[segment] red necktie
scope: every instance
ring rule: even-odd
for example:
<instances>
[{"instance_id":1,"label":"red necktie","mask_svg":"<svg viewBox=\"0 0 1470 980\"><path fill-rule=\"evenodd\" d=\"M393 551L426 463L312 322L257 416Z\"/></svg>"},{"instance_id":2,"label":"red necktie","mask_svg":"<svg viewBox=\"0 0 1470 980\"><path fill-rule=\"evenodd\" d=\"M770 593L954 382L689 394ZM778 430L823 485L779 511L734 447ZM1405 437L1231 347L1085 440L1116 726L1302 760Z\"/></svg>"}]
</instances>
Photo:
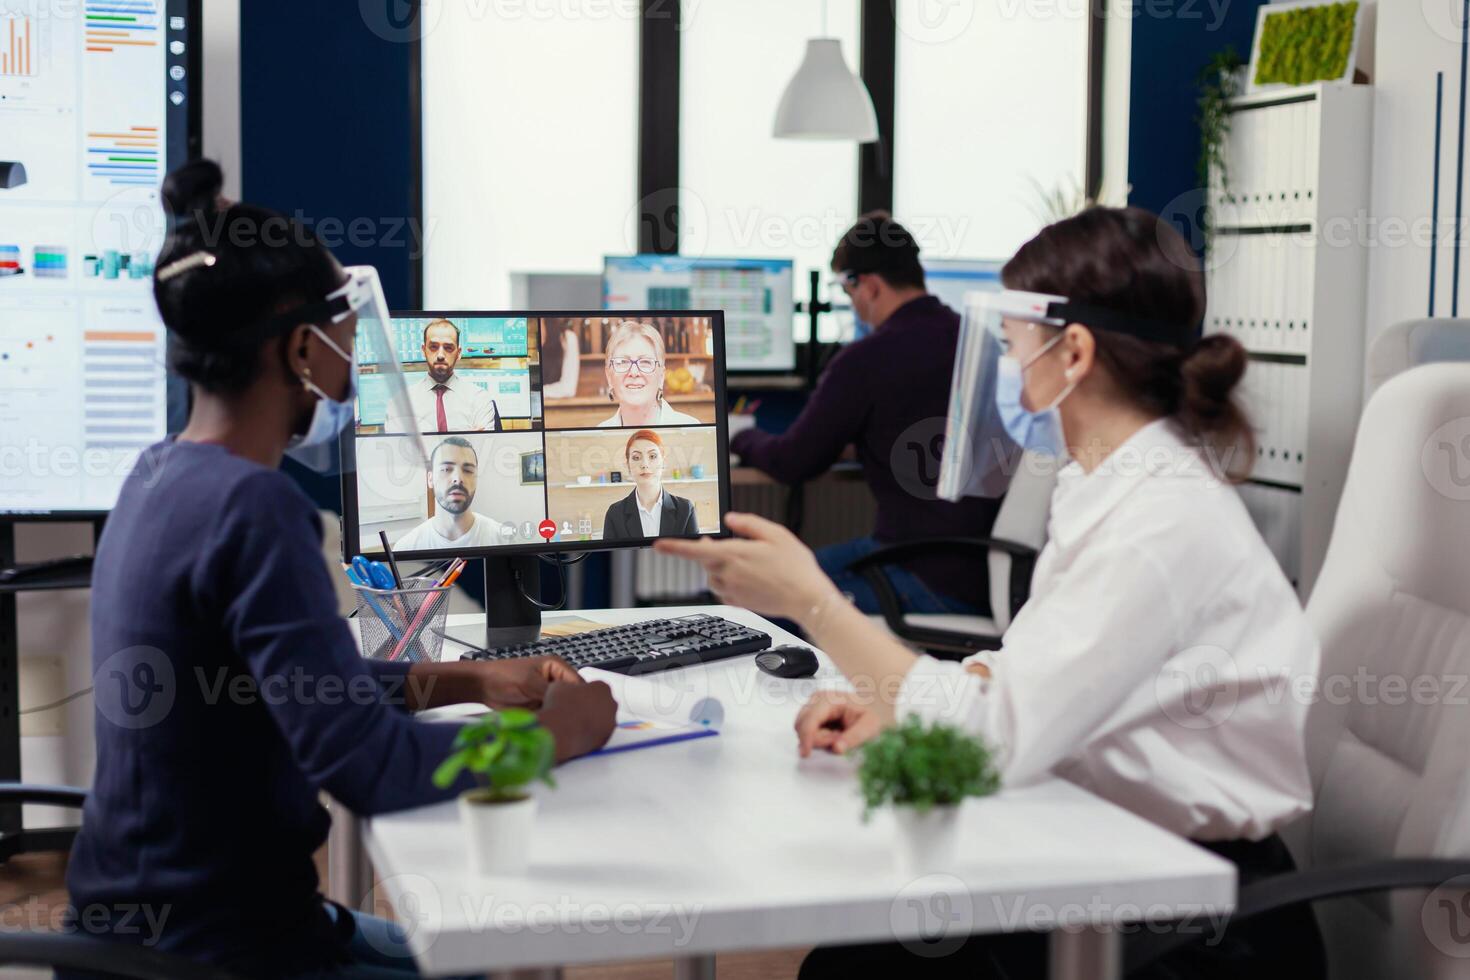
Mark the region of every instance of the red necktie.
<instances>
[{"instance_id":1,"label":"red necktie","mask_svg":"<svg viewBox=\"0 0 1470 980\"><path fill-rule=\"evenodd\" d=\"M436 409L436 413L438 432L443 433L448 431L447 419L444 401L444 397L447 390L447 386L443 384L436 384L432 389L436 394L437 400Z\"/></svg>"}]
</instances>

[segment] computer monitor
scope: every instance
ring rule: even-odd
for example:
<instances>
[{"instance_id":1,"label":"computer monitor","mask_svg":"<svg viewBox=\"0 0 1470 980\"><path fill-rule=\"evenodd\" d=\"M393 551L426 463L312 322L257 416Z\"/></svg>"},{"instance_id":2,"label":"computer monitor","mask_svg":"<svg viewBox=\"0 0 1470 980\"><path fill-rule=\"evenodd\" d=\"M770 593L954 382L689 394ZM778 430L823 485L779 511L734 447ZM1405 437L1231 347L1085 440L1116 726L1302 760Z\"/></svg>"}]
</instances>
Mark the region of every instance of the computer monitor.
<instances>
[{"instance_id":1,"label":"computer monitor","mask_svg":"<svg viewBox=\"0 0 1470 980\"><path fill-rule=\"evenodd\" d=\"M965 305L965 294L974 291L999 291L1003 288L1000 278L1000 272L1005 263L998 260L923 258L921 262L925 275L928 290L956 312L963 312Z\"/></svg>"},{"instance_id":2,"label":"computer monitor","mask_svg":"<svg viewBox=\"0 0 1470 980\"><path fill-rule=\"evenodd\" d=\"M152 272L167 231L158 189L165 173L197 153L200 0L131 0L122 6L78 4L62 15L49 0L18 0L0 5L0 402L0 518L95 517L111 509L140 452L168 432L169 406L165 333L152 296Z\"/></svg>"},{"instance_id":3,"label":"computer monitor","mask_svg":"<svg viewBox=\"0 0 1470 980\"><path fill-rule=\"evenodd\" d=\"M648 254L605 257L603 279L603 307L607 310L647 310L678 311L715 308L725 312L725 343L729 371L749 373L787 373L796 368L796 347L794 337L794 266L790 259L714 258Z\"/></svg>"},{"instance_id":4,"label":"computer monitor","mask_svg":"<svg viewBox=\"0 0 1470 980\"><path fill-rule=\"evenodd\" d=\"M344 557L383 555L379 532L386 532L397 559L489 558L645 546L661 535L722 535L731 493L725 412L724 313L644 311L547 313L420 311L393 314L391 341L408 390L408 405L389 396L390 379L383 366L364 361L359 341L359 395L355 425L343 438Z\"/></svg>"}]
</instances>

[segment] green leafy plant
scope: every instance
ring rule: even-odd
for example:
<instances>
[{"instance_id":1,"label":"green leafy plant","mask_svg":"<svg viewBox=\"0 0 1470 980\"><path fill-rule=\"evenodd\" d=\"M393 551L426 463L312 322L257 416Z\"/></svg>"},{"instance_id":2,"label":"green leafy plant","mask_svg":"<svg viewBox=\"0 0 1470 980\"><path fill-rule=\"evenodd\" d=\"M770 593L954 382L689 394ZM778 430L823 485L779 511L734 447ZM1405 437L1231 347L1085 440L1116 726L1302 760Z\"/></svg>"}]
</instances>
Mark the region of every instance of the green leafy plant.
<instances>
[{"instance_id":1,"label":"green leafy plant","mask_svg":"<svg viewBox=\"0 0 1470 980\"><path fill-rule=\"evenodd\" d=\"M1261 85L1278 83L1300 85L1322 80L1343 79L1349 67L1359 6L1357 0L1266 12L1261 26L1254 84Z\"/></svg>"},{"instance_id":2,"label":"green leafy plant","mask_svg":"<svg viewBox=\"0 0 1470 980\"><path fill-rule=\"evenodd\" d=\"M859 774L860 791L865 802L864 820L885 803L913 807L921 813L938 806L957 804L966 797L991 795L999 789L1000 781L990 750L980 741L954 728L943 725L927 726L912 717L904 724L887 730L862 746Z\"/></svg>"},{"instance_id":3,"label":"green leafy plant","mask_svg":"<svg viewBox=\"0 0 1470 980\"><path fill-rule=\"evenodd\" d=\"M483 718L462 728L454 740L453 751L436 769L432 778L436 786L445 790L466 770L473 775L481 787L470 794L476 802L495 803L512 802L526 798L525 787L537 780L556 786L550 774L555 757L555 739L551 732L541 726L535 714L526 709L508 708L488 714Z\"/></svg>"},{"instance_id":4,"label":"green leafy plant","mask_svg":"<svg viewBox=\"0 0 1470 980\"><path fill-rule=\"evenodd\" d=\"M1200 133L1200 152L1197 161L1197 179L1201 188L1208 188L1211 168L1219 173L1222 193L1229 190L1228 161L1224 147L1231 127L1230 102L1242 93L1239 70L1244 62L1232 46L1227 46L1211 57L1198 76L1199 94L1196 119Z\"/></svg>"},{"instance_id":5,"label":"green leafy plant","mask_svg":"<svg viewBox=\"0 0 1470 980\"><path fill-rule=\"evenodd\" d=\"M1126 202L1126 189L1121 200L1110 200L1107 191L1101 191L1096 197L1087 195L1075 176L1069 176L1050 190L1033 176L1027 178L1030 184L1034 202L1030 207L1031 212L1042 225L1049 225L1073 216L1095 206L1123 206Z\"/></svg>"}]
</instances>

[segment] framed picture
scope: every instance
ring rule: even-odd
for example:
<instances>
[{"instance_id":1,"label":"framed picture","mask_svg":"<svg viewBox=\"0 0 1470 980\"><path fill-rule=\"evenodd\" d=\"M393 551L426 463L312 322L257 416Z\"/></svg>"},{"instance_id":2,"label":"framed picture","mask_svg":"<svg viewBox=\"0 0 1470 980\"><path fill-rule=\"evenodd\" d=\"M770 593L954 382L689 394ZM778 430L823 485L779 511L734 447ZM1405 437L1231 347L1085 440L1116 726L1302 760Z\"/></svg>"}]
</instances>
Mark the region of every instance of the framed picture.
<instances>
[{"instance_id":1,"label":"framed picture","mask_svg":"<svg viewBox=\"0 0 1470 980\"><path fill-rule=\"evenodd\" d=\"M536 452L524 453L520 455L521 467L521 485L541 484L545 482L545 452L538 451Z\"/></svg>"},{"instance_id":2,"label":"framed picture","mask_svg":"<svg viewBox=\"0 0 1470 980\"><path fill-rule=\"evenodd\" d=\"M1351 83L1354 79L1366 10L1363 0L1301 0L1293 3L1268 3L1259 7L1248 76L1249 89L1254 92L1321 82Z\"/></svg>"}]
</instances>

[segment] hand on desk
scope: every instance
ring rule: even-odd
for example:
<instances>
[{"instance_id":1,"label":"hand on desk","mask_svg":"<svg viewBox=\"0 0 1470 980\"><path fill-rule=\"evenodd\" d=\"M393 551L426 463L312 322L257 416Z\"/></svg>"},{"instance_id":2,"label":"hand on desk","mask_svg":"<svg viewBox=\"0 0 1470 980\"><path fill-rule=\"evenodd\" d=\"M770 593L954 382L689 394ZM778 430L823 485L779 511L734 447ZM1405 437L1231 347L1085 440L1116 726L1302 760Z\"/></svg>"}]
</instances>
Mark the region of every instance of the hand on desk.
<instances>
[{"instance_id":1,"label":"hand on desk","mask_svg":"<svg viewBox=\"0 0 1470 980\"><path fill-rule=\"evenodd\" d=\"M574 668L558 657L535 657L531 658L497 661L482 665L483 702L491 707L518 707L539 708L542 704L549 686L557 682L580 684L584 681Z\"/></svg>"},{"instance_id":2,"label":"hand on desk","mask_svg":"<svg viewBox=\"0 0 1470 980\"><path fill-rule=\"evenodd\" d=\"M547 687L543 704L538 716L543 727L552 732L555 739L556 762L560 763L599 749L608 741L616 722L617 705L607 684L600 681L587 683L578 678L577 682L555 681Z\"/></svg>"},{"instance_id":3,"label":"hand on desk","mask_svg":"<svg viewBox=\"0 0 1470 980\"><path fill-rule=\"evenodd\" d=\"M813 749L821 749L837 754L843 754L864 744L893 722L891 708L871 697L862 697L852 692L836 691L818 691L798 713L795 725L799 743L798 750L801 758L809 757Z\"/></svg>"}]
</instances>

